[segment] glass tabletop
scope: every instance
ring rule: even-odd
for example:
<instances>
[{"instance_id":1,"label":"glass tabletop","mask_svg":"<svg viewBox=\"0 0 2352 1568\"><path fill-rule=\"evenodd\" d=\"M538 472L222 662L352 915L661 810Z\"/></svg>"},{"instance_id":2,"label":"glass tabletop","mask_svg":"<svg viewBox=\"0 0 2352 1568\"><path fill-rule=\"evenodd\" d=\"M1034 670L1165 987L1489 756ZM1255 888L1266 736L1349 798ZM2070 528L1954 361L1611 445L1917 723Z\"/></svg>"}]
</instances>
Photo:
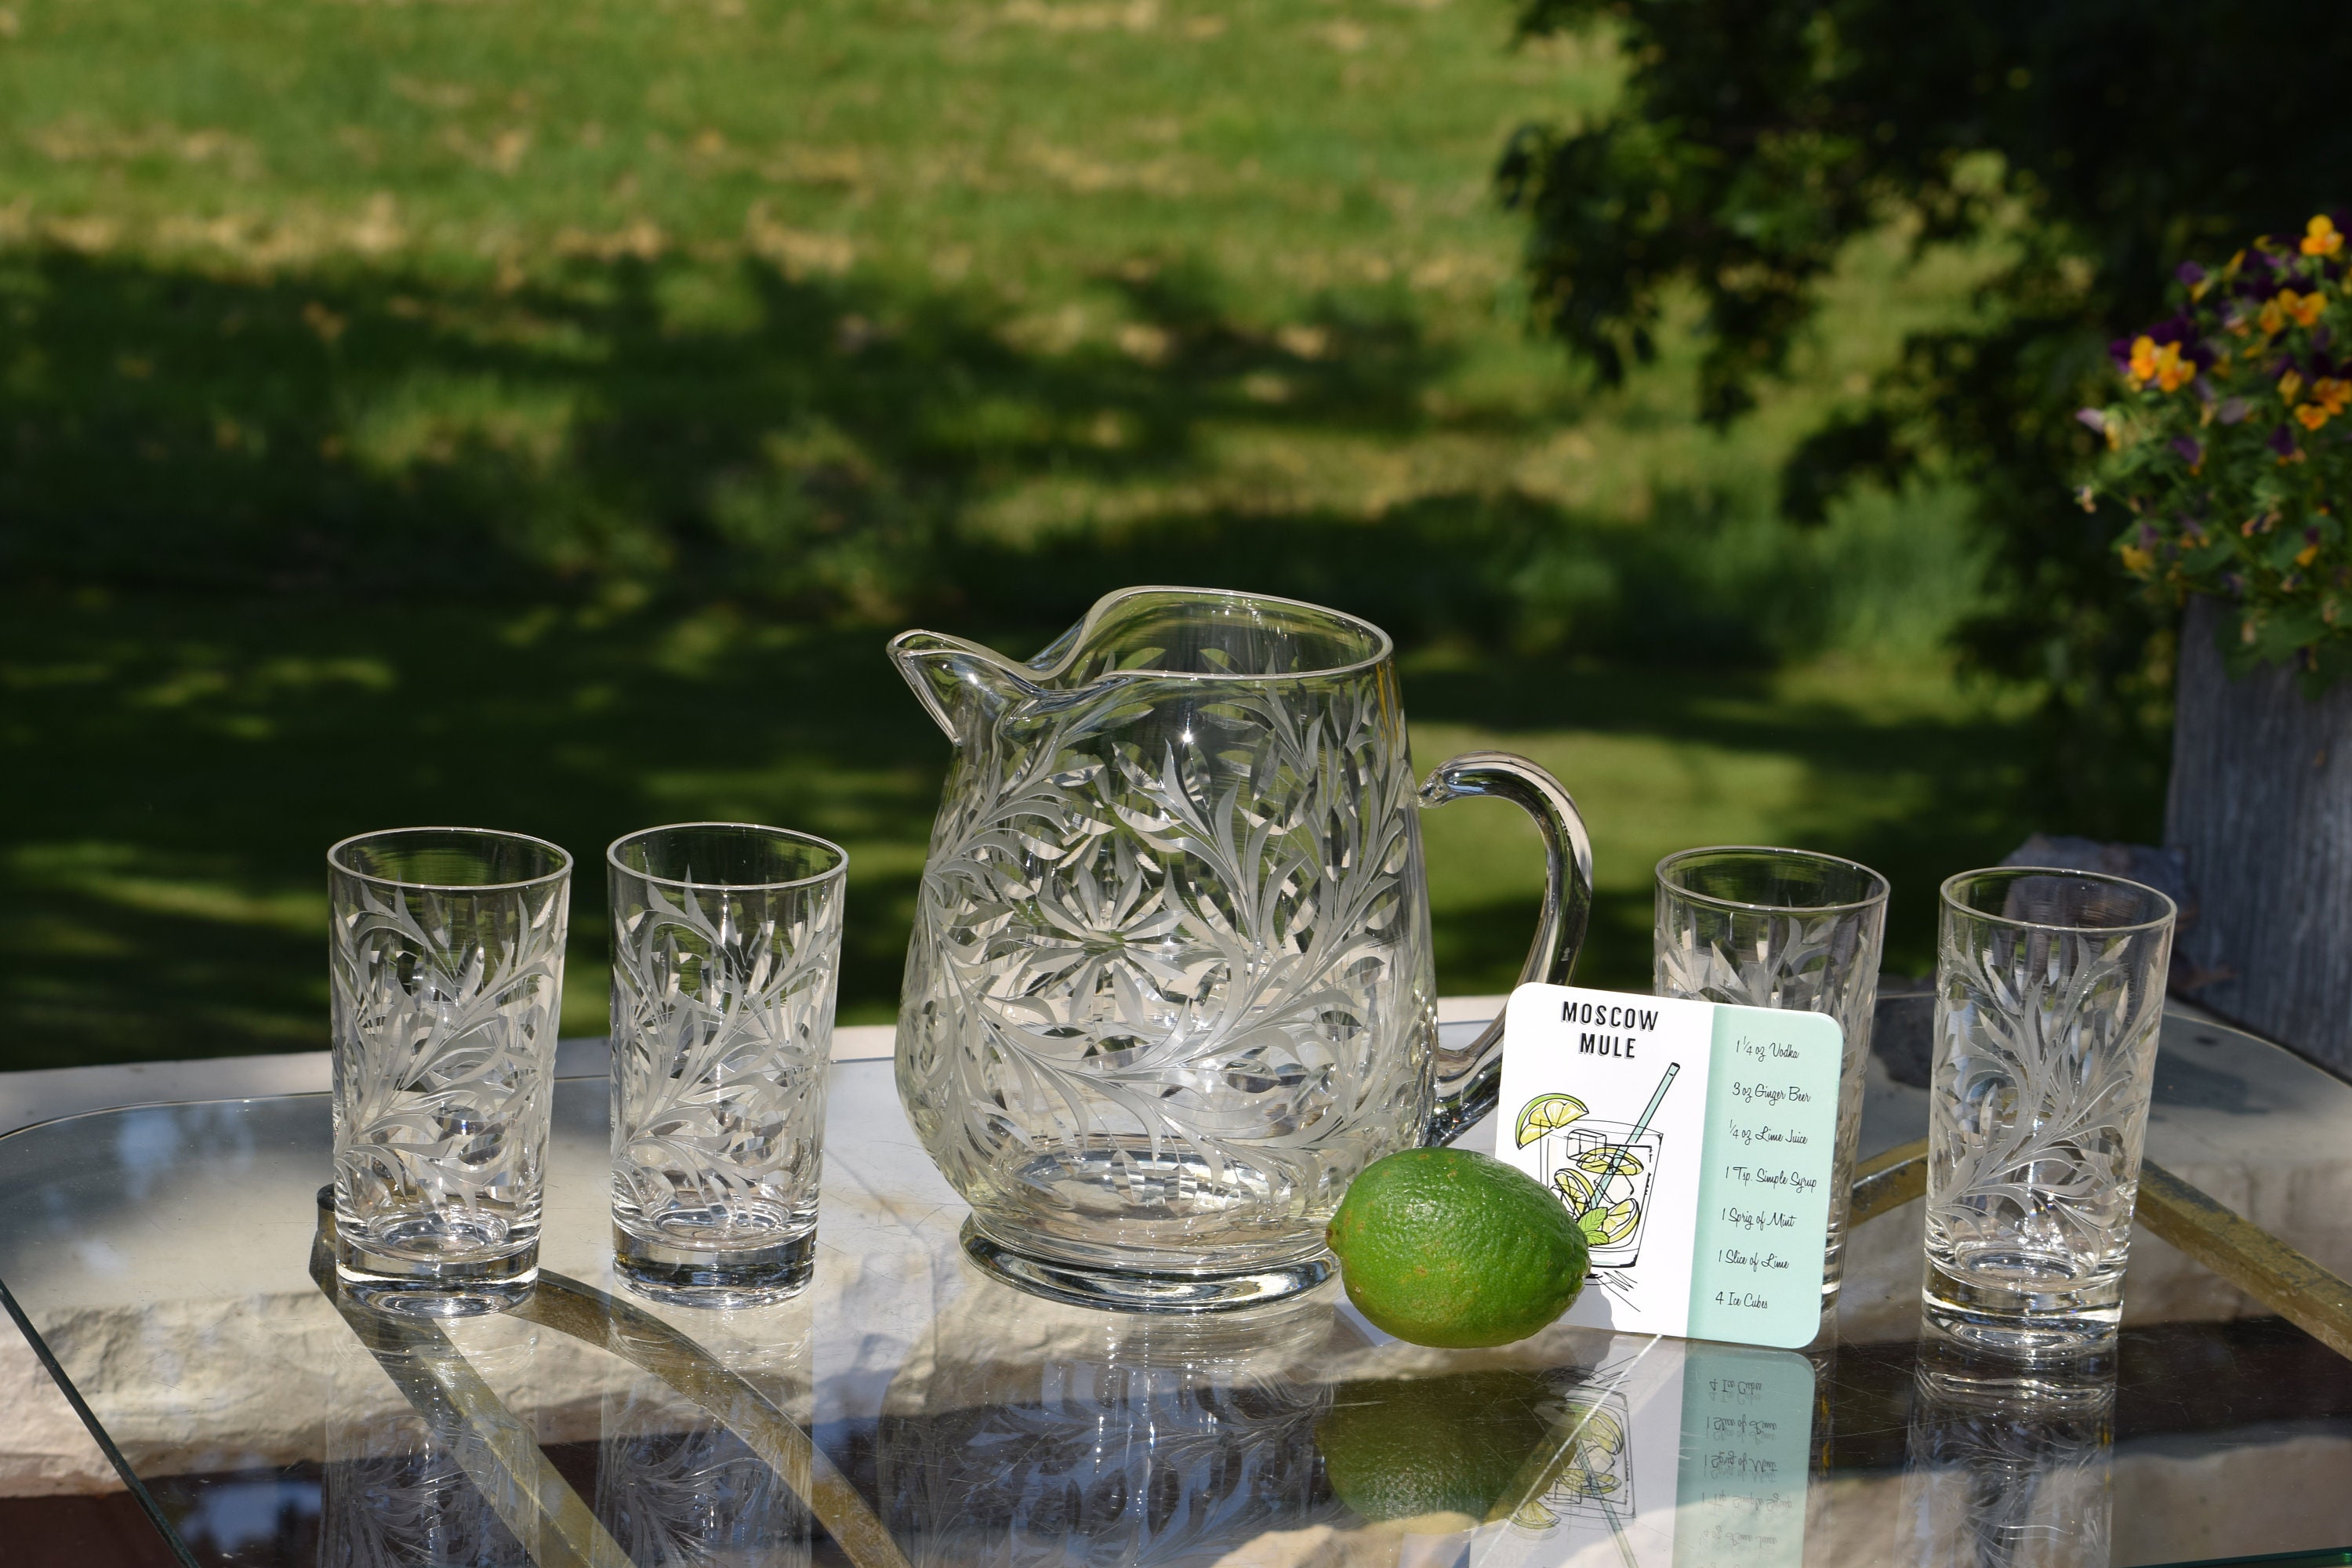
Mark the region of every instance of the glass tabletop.
<instances>
[{"instance_id":1,"label":"glass tabletop","mask_svg":"<svg viewBox=\"0 0 2352 1568\"><path fill-rule=\"evenodd\" d=\"M1494 1352L1432 1352L1383 1336L1329 1287L1274 1310L1190 1319L1118 1316L1045 1303L982 1278L956 1246L963 1211L905 1124L886 1061L834 1069L816 1279L798 1300L757 1311L698 1312L631 1299L614 1281L605 1224L605 1080L558 1086L541 1289L520 1312L438 1325L397 1323L331 1300L312 1276L331 1132L322 1095L100 1111L0 1138L0 1283L180 1558L190 1564L661 1566L668 1564L1223 1563L1228 1568L1584 1564L2172 1563L2291 1551L2352 1563L2352 1362L2144 1230L2137 1237L2119 1352L2062 1375L1968 1361L1918 1336L1919 1204L1861 1226L1834 1330L1801 1353L1559 1328ZM2339 1273L2352 1270L2352 1087L2237 1032L2177 1016L2165 1026L2150 1157ZM1883 1017L1865 1116L1866 1153L1921 1136L1927 1113L1901 1004Z\"/></svg>"}]
</instances>

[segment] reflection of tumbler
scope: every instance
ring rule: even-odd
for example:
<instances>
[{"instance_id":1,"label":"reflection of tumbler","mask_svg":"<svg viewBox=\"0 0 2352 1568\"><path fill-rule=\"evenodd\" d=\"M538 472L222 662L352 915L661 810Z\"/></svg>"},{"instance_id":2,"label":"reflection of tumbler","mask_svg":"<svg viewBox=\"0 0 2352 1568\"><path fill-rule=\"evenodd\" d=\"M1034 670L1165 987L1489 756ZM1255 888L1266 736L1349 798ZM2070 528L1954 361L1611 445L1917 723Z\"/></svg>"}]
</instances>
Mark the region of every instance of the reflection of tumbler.
<instances>
[{"instance_id":1,"label":"reflection of tumbler","mask_svg":"<svg viewBox=\"0 0 2352 1568\"><path fill-rule=\"evenodd\" d=\"M1597 1268L1627 1267L1636 1262L1646 1224L1651 1191L1662 1147L1662 1133L1652 1129L1629 1141L1633 1124L1587 1120L1545 1135L1543 1149L1544 1179L1579 1221L1591 1247L1591 1265Z\"/></svg>"},{"instance_id":2,"label":"reflection of tumbler","mask_svg":"<svg viewBox=\"0 0 2352 1568\"><path fill-rule=\"evenodd\" d=\"M345 1336L327 1372L318 1568L499 1568L538 1561L537 1503L523 1492L490 1447L490 1440L452 1405L427 1419L402 1402L381 1368L355 1338ZM525 1334L475 1337L461 1350L444 1342L405 1352L419 1362L462 1358L469 1373L505 1389L527 1386L532 1382L535 1338Z\"/></svg>"},{"instance_id":3,"label":"reflection of tumbler","mask_svg":"<svg viewBox=\"0 0 2352 1568\"><path fill-rule=\"evenodd\" d=\"M1906 1560L1925 1568L1971 1568L1979 1563L2018 1564L2022 1568L2105 1568L2110 1561L2112 1433L2116 1385L2113 1358L2091 1358L2039 1371L1967 1352L1931 1337L1921 1343L1899 1514L1915 1531Z\"/></svg>"},{"instance_id":4,"label":"reflection of tumbler","mask_svg":"<svg viewBox=\"0 0 2352 1568\"><path fill-rule=\"evenodd\" d=\"M641 1374L604 1395L594 1512L635 1565L724 1564L729 1568L806 1568L813 1552L811 1517L802 1502L813 1480L804 1462L781 1475L753 1453L725 1420L651 1374ZM810 1310L804 1298L780 1306L698 1313L693 1328L703 1347L774 1407L789 1411L803 1404L809 1388ZM732 1397L750 1402L755 1394L738 1391Z\"/></svg>"}]
</instances>

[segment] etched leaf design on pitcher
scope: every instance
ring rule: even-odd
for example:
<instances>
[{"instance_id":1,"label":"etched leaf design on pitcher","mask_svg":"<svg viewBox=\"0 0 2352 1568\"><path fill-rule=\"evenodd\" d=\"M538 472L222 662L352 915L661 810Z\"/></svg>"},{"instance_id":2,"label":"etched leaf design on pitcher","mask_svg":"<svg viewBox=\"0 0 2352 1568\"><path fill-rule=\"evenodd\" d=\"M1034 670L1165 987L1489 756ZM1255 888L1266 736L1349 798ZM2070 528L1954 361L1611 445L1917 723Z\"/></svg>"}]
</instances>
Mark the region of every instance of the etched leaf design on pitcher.
<instances>
[{"instance_id":1,"label":"etched leaf design on pitcher","mask_svg":"<svg viewBox=\"0 0 2352 1568\"><path fill-rule=\"evenodd\" d=\"M1240 684L1205 701L1174 683L1139 676L1020 717L971 742L936 827L909 960L900 1071L919 1128L960 1189L1029 1209L1040 1224L1093 1203L1180 1222L1197 1241L1203 1228L1287 1225L1335 1200L1341 1185L1409 1117L1355 1113L1425 1093L1426 936L1419 904L1405 895L1420 876L1409 773L1391 685L1377 678L1335 681L1306 701Z\"/></svg>"}]
</instances>

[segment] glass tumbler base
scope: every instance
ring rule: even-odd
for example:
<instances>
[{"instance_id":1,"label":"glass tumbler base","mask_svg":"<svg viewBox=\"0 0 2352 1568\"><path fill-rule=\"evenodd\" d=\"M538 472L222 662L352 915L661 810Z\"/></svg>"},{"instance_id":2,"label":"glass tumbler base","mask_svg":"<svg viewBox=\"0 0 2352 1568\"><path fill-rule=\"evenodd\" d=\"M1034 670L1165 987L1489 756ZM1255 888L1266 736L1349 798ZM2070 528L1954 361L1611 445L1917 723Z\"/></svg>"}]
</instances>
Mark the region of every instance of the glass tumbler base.
<instances>
[{"instance_id":1,"label":"glass tumbler base","mask_svg":"<svg viewBox=\"0 0 2352 1568\"><path fill-rule=\"evenodd\" d=\"M525 1300L534 1289L539 1269L537 1243L501 1258L420 1260L393 1257L352 1245L338 1237L335 1249L337 1282L353 1300L373 1310L402 1317L452 1318L478 1316L508 1310Z\"/></svg>"},{"instance_id":2,"label":"glass tumbler base","mask_svg":"<svg viewBox=\"0 0 2352 1568\"><path fill-rule=\"evenodd\" d=\"M673 1305L715 1309L731 1309L772 1305L796 1296L814 1276L814 1229L791 1239L757 1247L725 1249L692 1248L642 1237L616 1224L613 1231L615 1270L634 1293Z\"/></svg>"},{"instance_id":3,"label":"glass tumbler base","mask_svg":"<svg viewBox=\"0 0 2352 1568\"><path fill-rule=\"evenodd\" d=\"M2065 1359L2103 1352L2115 1346L2120 1318L2120 1279L2071 1289L2033 1289L1970 1279L1946 1270L1930 1261L1922 1288L1923 1313L1929 1326L1957 1343L2021 1360Z\"/></svg>"},{"instance_id":4,"label":"glass tumbler base","mask_svg":"<svg viewBox=\"0 0 2352 1568\"><path fill-rule=\"evenodd\" d=\"M1013 1251L992 1239L968 1218L961 1230L961 1243L968 1256L988 1274L1026 1292L1057 1301L1093 1308L1139 1312L1195 1313L1228 1310L1265 1304L1317 1287L1333 1277L1335 1263L1328 1252L1269 1268L1228 1275L1198 1275L1095 1269Z\"/></svg>"}]
</instances>

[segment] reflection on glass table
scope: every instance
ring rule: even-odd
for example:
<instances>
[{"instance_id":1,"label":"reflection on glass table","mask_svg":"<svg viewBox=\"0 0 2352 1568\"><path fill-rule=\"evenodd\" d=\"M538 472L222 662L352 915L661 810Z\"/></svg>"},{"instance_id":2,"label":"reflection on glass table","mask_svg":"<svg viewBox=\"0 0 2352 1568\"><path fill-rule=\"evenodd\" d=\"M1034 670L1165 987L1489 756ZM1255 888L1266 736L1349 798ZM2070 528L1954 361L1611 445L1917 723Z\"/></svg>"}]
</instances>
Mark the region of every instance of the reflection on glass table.
<instances>
[{"instance_id":1,"label":"reflection on glass table","mask_svg":"<svg viewBox=\"0 0 2352 1568\"><path fill-rule=\"evenodd\" d=\"M1115 1315L1035 1300L979 1274L956 1242L963 1213L904 1124L885 1062L834 1069L815 1281L783 1305L714 1313L635 1300L613 1278L606 1217L606 1083L558 1084L540 1290L520 1312L447 1324L393 1322L331 1300L315 1279L331 1136L323 1096L106 1111L0 1138L0 1278L182 1563L201 1565L585 1565L1135 1563L1261 1568L1430 1565L2153 1563L2352 1545L2352 1363L2151 1237L2136 1241L2124 1329L2113 1360L2028 1384L1919 1338L1917 1204L1858 1226L1835 1331L1801 1355L1561 1328L1497 1352L1443 1352L1401 1344L1368 1327L1330 1287L1263 1311L1191 1318ZM2168 1019L2149 1153L2341 1273L2352 1263L2352 1089L2248 1037ZM1924 1132L1925 1097L1874 1061L1865 1155ZM0 1493L42 1441L0 1436Z\"/></svg>"}]
</instances>

